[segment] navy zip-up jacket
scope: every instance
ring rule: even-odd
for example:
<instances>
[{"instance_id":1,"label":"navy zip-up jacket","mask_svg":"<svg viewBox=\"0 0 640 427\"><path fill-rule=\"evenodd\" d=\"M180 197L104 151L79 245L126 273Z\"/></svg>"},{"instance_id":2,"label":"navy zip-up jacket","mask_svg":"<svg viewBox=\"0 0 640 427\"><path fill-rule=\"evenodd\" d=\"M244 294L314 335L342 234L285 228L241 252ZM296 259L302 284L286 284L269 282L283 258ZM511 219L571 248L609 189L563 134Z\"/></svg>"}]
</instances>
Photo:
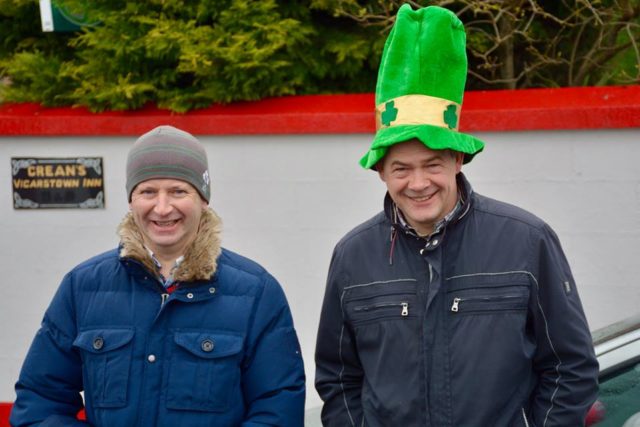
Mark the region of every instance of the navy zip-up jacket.
<instances>
[{"instance_id":1,"label":"navy zip-up jacket","mask_svg":"<svg viewBox=\"0 0 640 427\"><path fill-rule=\"evenodd\" d=\"M324 426L431 426L435 427L580 426L596 396L598 368L588 327L572 275L555 233L544 222L522 209L475 194L461 173L457 180L465 202L456 216L438 233L423 240L392 220L391 200L387 195L385 211L351 231L337 244L331 262L316 346L316 388L325 403L321 414Z\"/></svg>"},{"instance_id":2,"label":"navy zip-up jacket","mask_svg":"<svg viewBox=\"0 0 640 427\"><path fill-rule=\"evenodd\" d=\"M302 427L304 415L305 382L302 358L290 311L283 291L275 278L255 262L217 246L219 239L203 225L217 221L210 212L203 219L195 245L200 249L180 265L196 271L215 258L215 273L208 278L181 282L175 292L167 293L149 269L151 259L123 256L123 250L112 250L82 263L66 275L49 307L24 363L16 388L17 397L10 418L12 426L76 426L87 425L111 427L187 426L246 427L271 426ZM125 239L133 252L147 254L140 242ZM87 422L76 421L76 414L83 407L82 390Z\"/></svg>"}]
</instances>

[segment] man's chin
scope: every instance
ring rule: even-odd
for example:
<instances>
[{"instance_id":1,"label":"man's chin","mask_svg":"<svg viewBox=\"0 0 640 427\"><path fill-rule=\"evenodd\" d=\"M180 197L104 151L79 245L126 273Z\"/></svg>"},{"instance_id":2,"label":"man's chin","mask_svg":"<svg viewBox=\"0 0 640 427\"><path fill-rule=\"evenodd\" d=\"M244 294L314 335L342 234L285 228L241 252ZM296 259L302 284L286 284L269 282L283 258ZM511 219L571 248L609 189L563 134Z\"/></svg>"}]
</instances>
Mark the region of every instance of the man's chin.
<instances>
[{"instance_id":1,"label":"man's chin","mask_svg":"<svg viewBox=\"0 0 640 427\"><path fill-rule=\"evenodd\" d=\"M178 239L174 237L166 236L162 236L158 237L156 236L155 238L151 239L151 244L156 247L160 249L164 249L173 247L174 246L178 243Z\"/></svg>"}]
</instances>

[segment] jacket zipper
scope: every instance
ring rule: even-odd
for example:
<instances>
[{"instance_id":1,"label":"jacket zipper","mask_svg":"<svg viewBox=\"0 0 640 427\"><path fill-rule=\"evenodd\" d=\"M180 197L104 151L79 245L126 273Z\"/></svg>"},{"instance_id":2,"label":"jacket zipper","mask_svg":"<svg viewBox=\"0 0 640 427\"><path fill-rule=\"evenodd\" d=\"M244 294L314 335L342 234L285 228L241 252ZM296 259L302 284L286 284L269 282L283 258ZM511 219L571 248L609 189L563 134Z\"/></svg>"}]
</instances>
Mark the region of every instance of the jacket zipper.
<instances>
[{"instance_id":1,"label":"jacket zipper","mask_svg":"<svg viewBox=\"0 0 640 427\"><path fill-rule=\"evenodd\" d=\"M401 302L397 303L381 303L368 306L359 306L354 308L354 311L368 311L382 308L395 307L401 307L401 316L405 317L409 315L408 306L409 306L408 302Z\"/></svg>"},{"instance_id":2,"label":"jacket zipper","mask_svg":"<svg viewBox=\"0 0 640 427\"><path fill-rule=\"evenodd\" d=\"M525 424L525 427L530 427L528 422L524 408L521 408L522 412L523 419Z\"/></svg>"},{"instance_id":3,"label":"jacket zipper","mask_svg":"<svg viewBox=\"0 0 640 427\"><path fill-rule=\"evenodd\" d=\"M488 302L502 302L506 300L509 300L521 298L520 296L516 295L509 295L505 296L486 297L466 298L454 298L452 304L450 311L454 312L458 312L460 303L465 302L481 301Z\"/></svg>"},{"instance_id":4,"label":"jacket zipper","mask_svg":"<svg viewBox=\"0 0 640 427\"><path fill-rule=\"evenodd\" d=\"M163 308L170 295L169 293L162 293L161 296L161 309Z\"/></svg>"}]
</instances>

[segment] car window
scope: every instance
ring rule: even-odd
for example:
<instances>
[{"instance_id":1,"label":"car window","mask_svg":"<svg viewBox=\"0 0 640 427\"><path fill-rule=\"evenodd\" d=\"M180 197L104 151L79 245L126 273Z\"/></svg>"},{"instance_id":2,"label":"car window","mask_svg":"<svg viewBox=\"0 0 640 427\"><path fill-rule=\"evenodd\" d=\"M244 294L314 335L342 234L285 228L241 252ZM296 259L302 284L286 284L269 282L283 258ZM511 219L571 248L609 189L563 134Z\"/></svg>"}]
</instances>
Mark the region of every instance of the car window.
<instances>
[{"instance_id":1,"label":"car window","mask_svg":"<svg viewBox=\"0 0 640 427\"><path fill-rule=\"evenodd\" d=\"M623 427L640 426L640 363L635 363L629 367L611 373L600 379L600 390L598 400L603 404L603 420L593 425L599 427Z\"/></svg>"}]
</instances>

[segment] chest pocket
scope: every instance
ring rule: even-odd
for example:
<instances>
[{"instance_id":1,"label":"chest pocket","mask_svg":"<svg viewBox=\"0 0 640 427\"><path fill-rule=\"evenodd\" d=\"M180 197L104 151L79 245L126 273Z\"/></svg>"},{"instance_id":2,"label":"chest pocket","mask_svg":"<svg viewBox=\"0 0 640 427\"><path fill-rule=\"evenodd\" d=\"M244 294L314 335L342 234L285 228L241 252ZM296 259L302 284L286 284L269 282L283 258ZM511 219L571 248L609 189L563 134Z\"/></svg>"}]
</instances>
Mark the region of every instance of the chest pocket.
<instances>
[{"instance_id":1,"label":"chest pocket","mask_svg":"<svg viewBox=\"0 0 640 427\"><path fill-rule=\"evenodd\" d=\"M355 327L365 324L396 319L398 320L416 317L421 310L418 304L417 291L417 283L415 279L404 279L400 280L348 286L344 289L343 304L345 315L351 324Z\"/></svg>"},{"instance_id":2,"label":"chest pocket","mask_svg":"<svg viewBox=\"0 0 640 427\"><path fill-rule=\"evenodd\" d=\"M166 402L166 407L170 409L219 412L227 410L231 400L239 395L240 379L241 350L243 346L243 337L238 335L224 334L213 332L185 332L181 331L174 334L174 347L171 359Z\"/></svg>"},{"instance_id":3,"label":"chest pocket","mask_svg":"<svg viewBox=\"0 0 640 427\"><path fill-rule=\"evenodd\" d=\"M527 311L530 293L530 285L529 276L525 273L511 273L488 274L447 279L447 307L452 316L495 314L502 312L522 312Z\"/></svg>"},{"instance_id":4,"label":"chest pocket","mask_svg":"<svg viewBox=\"0 0 640 427\"><path fill-rule=\"evenodd\" d=\"M113 408L126 406L127 400L127 394L132 351L132 346L131 342L134 335L134 329L93 329L80 332L74 341L73 346L81 350L83 362L83 373L87 397L93 402L93 406L99 408Z\"/></svg>"}]
</instances>

